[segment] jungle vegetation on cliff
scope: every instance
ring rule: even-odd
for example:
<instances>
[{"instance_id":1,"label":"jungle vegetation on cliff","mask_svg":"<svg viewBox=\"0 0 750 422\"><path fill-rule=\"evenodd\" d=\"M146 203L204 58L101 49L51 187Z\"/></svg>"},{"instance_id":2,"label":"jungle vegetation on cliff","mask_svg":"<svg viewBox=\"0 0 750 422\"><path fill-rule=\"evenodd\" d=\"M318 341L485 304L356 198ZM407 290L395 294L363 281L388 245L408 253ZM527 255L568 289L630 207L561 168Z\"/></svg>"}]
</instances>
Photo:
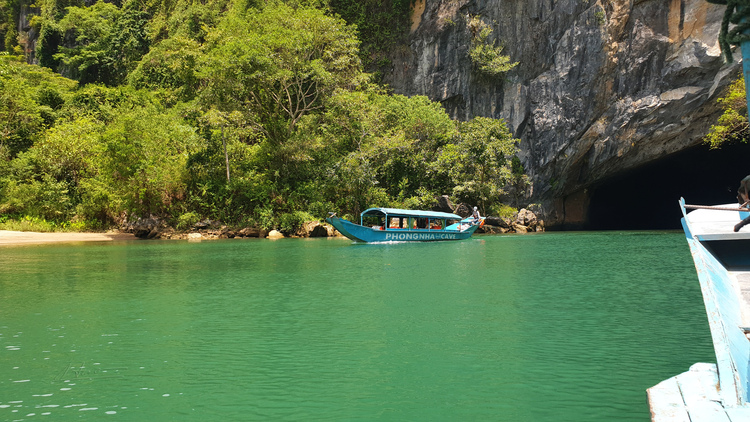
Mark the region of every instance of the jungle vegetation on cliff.
<instances>
[{"instance_id":1,"label":"jungle vegetation on cliff","mask_svg":"<svg viewBox=\"0 0 750 422\"><path fill-rule=\"evenodd\" d=\"M750 135L748 129L746 91L744 78L740 77L733 83L729 87L726 93L718 101L724 111L718 120L716 125L713 125L704 140L712 148L720 148L722 144L730 142L746 142Z\"/></svg>"},{"instance_id":2,"label":"jungle vegetation on cliff","mask_svg":"<svg viewBox=\"0 0 750 422\"><path fill-rule=\"evenodd\" d=\"M291 230L305 220L322 219L328 210L354 214L370 206L427 207L437 195L448 194L454 200L482 205L488 213L507 197L507 189L523 180L523 169L518 166L516 141L501 120L478 118L460 124L451 120L439 104L422 97L391 95L363 70L361 51L379 58L371 43L362 51L357 27L349 24L339 16L362 16L355 7L376 7L378 14L403 14L408 2L305 1L211 0L207 2L153 0L92 3L79 0L38 0L38 13L29 23L39 35L35 50L24 52L15 27L24 0L2 0L0 33L5 41L0 63L0 218L32 218L85 228L107 227L124 219L156 214L184 228L205 217L225 222ZM31 53L41 65L25 64Z\"/></svg>"}]
</instances>

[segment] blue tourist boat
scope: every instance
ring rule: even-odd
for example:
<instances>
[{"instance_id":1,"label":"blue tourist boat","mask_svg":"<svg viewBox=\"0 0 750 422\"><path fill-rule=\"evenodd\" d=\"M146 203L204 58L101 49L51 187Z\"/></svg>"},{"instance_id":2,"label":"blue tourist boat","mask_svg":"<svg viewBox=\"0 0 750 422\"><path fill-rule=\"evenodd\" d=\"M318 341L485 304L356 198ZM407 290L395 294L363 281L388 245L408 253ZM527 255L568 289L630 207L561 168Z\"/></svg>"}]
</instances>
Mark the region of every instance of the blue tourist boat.
<instances>
[{"instance_id":1,"label":"blue tourist boat","mask_svg":"<svg viewBox=\"0 0 750 422\"><path fill-rule=\"evenodd\" d=\"M469 238L483 223L483 218L478 221L471 218L462 219L456 214L432 211L410 210L391 208L370 208L360 214L360 223L356 224L338 217L333 213L325 220L342 234L348 238L358 242L393 242L459 240Z\"/></svg>"},{"instance_id":2,"label":"blue tourist boat","mask_svg":"<svg viewBox=\"0 0 750 422\"><path fill-rule=\"evenodd\" d=\"M648 390L652 421L657 422L690 421L750 421L750 288L750 227L743 232L739 223L750 215L746 210L741 210L736 203L717 206L703 206L687 205L681 198L680 205L683 214L682 225L696 268L708 319L717 363L695 363L688 371L661 382Z\"/></svg>"}]
</instances>

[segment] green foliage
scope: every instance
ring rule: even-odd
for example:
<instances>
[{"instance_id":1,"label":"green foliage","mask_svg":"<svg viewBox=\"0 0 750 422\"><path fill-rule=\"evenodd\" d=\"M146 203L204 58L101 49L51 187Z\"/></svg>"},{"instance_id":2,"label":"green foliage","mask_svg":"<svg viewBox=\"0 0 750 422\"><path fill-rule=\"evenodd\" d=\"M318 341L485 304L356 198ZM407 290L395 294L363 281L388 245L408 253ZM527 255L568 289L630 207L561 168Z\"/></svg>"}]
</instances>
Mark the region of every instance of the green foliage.
<instances>
[{"instance_id":1,"label":"green foliage","mask_svg":"<svg viewBox=\"0 0 750 422\"><path fill-rule=\"evenodd\" d=\"M601 26L605 24L606 22L606 16L605 11L600 9L596 12L595 13L595 17L597 21L597 23Z\"/></svg>"},{"instance_id":2,"label":"green foliage","mask_svg":"<svg viewBox=\"0 0 750 422\"><path fill-rule=\"evenodd\" d=\"M123 112L107 127L102 135L103 151L103 176L116 195L122 199L125 210L138 215L154 214L159 215L168 215L175 203L184 199L185 193L185 171L187 160L190 154L197 149L199 139L193 128L183 124L168 113L160 113L158 109L148 107L129 111Z\"/></svg>"},{"instance_id":3,"label":"green foliage","mask_svg":"<svg viewBox=\"0 0 750 422\"><path fill-rule=\"evenodd\" d=\"M61 221L69 219L72 215L72 203L66 183L55 180L50 174L33 174L32 177L8 178L3 179L3 185L0 189L0 214L24 214L35 216L54 221ZM24 160L23 156L18 160Z\"/></svg>"},{"instance_id":4,"label":"green foliage","mask_svg":"<svg viewBox=\"0 0 750 422\"><path fill-rule=\"evenodd\" d=\"M257 220L261 228L265 230L269 230L273 228L278 226L278 221L274 214L273 209L268 205L255 208L255 215L257 216Z\"/></svg>"},{"instance_id":5,"label":"green foliage","mask_svg":"<svg viewBox=\"0 0 750 422\"><path fill-rule=\"evenodd\" d=\"M446 172L452 186L452 193L459 201L483 205L483 209L499 200L505 192L505 188L512 179L512 159L518 151L517 140L513 138L503 121L481 117L477 117L469 121L458 124L459 133L455 142L444 147L436 163L436 172Z\"/></svg>"},{"instance_id":6,"label":"green foliage","mask_svg":"<svg viewBox=\"0 0 750 422\"><path fill-rule=\"evenodd\" d=\"M361 69L357 55L358 42L351 28L338 19L326 16L320 10L303 8L294 9L281 4L267 7L260 11L249 10L244 16L227 16L217 30L209 33L206 55L199 74L204 84L200 97L202 104L224 111L242 111L255 129L263 133L269 141L278 146L290 137L302 117L321 108L325 97L329 96L338 88L348 87L357 82Z\"/></svg>"},{"instance_id":7,"label":"green foliage","mask_svg":"<svg viewBox=\"0 0 750 422\"><path fill-rule=\"evenodd\" d=\"M156 45L146 54L128 78L131 85L137 88L158 89L164 89L168 91L174 96L176 101L189 101L195 97L198 87L198 78L196 74L197 64L201 57L200 48L197 42L188 38L176 37L167 39Z\"/></svg>"},{"instance_id":8,"label":"green foliage","mask_svg":"<svg viewBox=\"0 0 750 422\"><path fill-rule=\"evenodd\" d=\"M362 44L360 55L366 69L370 71L382 69L388 65L388 54L394 46L406 39L410 26L411 0L330 0L330 7L333 12L339 15L348 23L355 26Z\"/></svg>"},{"instance_id":9,"label":"green foliage","mask_svg":"<svg viewBox=\"0 0 750 422\"><path fill-rule=\"evenodd\" d=\"M14 47L18 45L18 38L17 25L21 4L19 0L4 0L0 2L0 36L3 40L4 51L13 51Z\"/></svg>"},{"instance_id":10,"label":"green foliage","mask_svg":"<svg viewBox=\"0 0 750 422\"><path fill-rule=\"evenodd\" d=\"M323 189L338 207L356 213L370 206L397 201L403 202L418 195L419 188L426 185L428 191L439 191L439 182L429 174L429 164L433 159L435 149L450 140L455 132L455 126L439 104L431 102L424 97L389 96L376 88L364 91L350 92L342 91L330 99L322 119L316 124L319 143L332 146L341 155L328 158L330 163L323 182ZM326 162L324 157L316 158L316 162Z\"/></svg>"},{"instance_id":11,"label":"green foliage","mask_svg":"<svg viewBox=\"0 0 750 422\"><path fill-rule=\"evenodd\" d=\"M267 230L275 228L293 235L306 221L323 219L328 211L354 215L371 206L430 208L436 195L449 194L457 201L473 202L492 210L526 177L511 136L502 121L478 118L460 125L450 119L440 104L423 97L391 95L371 83L371 76L363 72L361 56L381 67L390 65L384 52L406 32L409 14L409 0L353 2L318 0L231 1L160 0L97 2L87 7L82 0L40 0L41 15L31 22L40 34L36 53L42 65L77 79L81 84L7 54L0 55L0 220L34 229L51 230L104 228L126 219L155 214L186 230L203 217L235 225L258 225ZM479 26L479 40L488 46L489 29ZM357 32L367 40L361 53ZM7 42L11 30L0 25ZM359 26L348 25L337 13Z\"/></svg>"},{"instance_id":12,"label":"green foliage","mask_svg":"<svg viewBox=\"0 0 750 422\"><path fill-rule=\"evenodd\" d=\"M53 19L42 17L34 17L35 26L39 27L39 36L37 40L35 53L40 65L50 69L57 69L60 64L60 60L56 56L62 41L63 35L57 24Z\"/></svg>"},{"instance_id":13,"label":"green foliage","mask_svg":"<svg viewBox=\"0 0 750 422\"><path fill-rule=\"evenodd\" d=\"M27 93L26 84L20 81L12 81L0 79L0 146L7 148L12 155L16 154L29 148L44 128L44 122L39 105Z\"/></svg>"},{"instance_id":14,"label":"green foliage","mask_svg":"<svg viewBox=\"0 0 750 422\"><path fill-rule=\"evenodd\" d=\"M0 216L0 230L26 231L43 232L78 232L90 230L94 230L100 228L95 222L78 221L72 222L65 222L49 221L40 217L27 215L17 218L13 218L7 216Z\"/></svg>"},{"instance_id":15,"label":"green foliage","mask_svg":"<svg viewBox=\"0 0 750 422\"><path fill-rule=\"evenodd\" d=\"M351 152L334 164L326 180L330 185L327 195L334 198L339 207L356 214L367 207L386 203L407 207L422 207L431 205L435 195L448 193L461 201L483 205L495 202L505 193L506 187L513 180L512 163L517 151L516 143L502 120L479 118L456 126L439 106L423 97L388 96L376 90L368 92L342 93L331 100L321 136L332 136L341 148L349 148ZM516 171L523 173L522 167L518 161Z\"/></svg>"},{"instance_id":16,"label":"green foliage","mask_svg":"<svg viewBox=\"0 0 750 422\"><path fill-rule=\"evenodd\" d=\"M704 142L709 144L711 148L718 148L723 144L727 142L735 142L739 141L746 142L750 134L748 131L747 106L744 77L741 77L730 85L727 93L721 98L718 101L724 110L717 123L711 127L709 132L704 139Z\"/></svg>"},{"instance_id":17,"label":"green foliage","mask_svg":"<svg viewBox=\"0 0 750 422\"><path fill-rule=\"evenodd\" d=\"M122 110L130 110L142 107L161 107L161 102L157 92L149 92L142 90L136 90L128 86L112 87L112 88L101 85L89 84L74 92L61 110L61 114L74 117L83 116L89 116L103 122L108 123L118 116Z\"/></svg>"},{"instance_id":18,"label":"green foliage","mask_svg":"<svg viewBox=\"0 0 750 422\"><path fill-rule=\"evenodd\" d=\"M227 16L219 27L209 33L198 76L202 82L197 101L203 109L215 109L221 113L237 115L228 124L231 131L237 133L241 141L254 146L250 163L251 177L263 186L270 183L276 188L268 194L280 209L290 209L287 198L316 169L311 169L314 158L324 146L308 136L300 127L309 128L314 125L315 116L323 110L326 101L338 90L352 88L360 84L363 76L357 52L358 42L351 27L346 26L342 20L325 15L322 11L304 7L292 8L283 4L270 4L261 10L252 9L245 12Z\"/></svg>"},{"instance_id":19,"label":"green foliage","mask_svg":"<svg viewBox=\"0 0 750 422\"><path fill-rule=\"evenodd\" d=\"M518 65L518 62L511 63L509 56L502 55L503 46L496 46L494 41L490 41L489 37L492 33L490 26L483 22L479 16L473 16L468 19L467 23L472 35L471 46L469 52L470 57L473 63L480 72L493 76L501 75Z\"/></svg>"},{"instance_id":20,"label":"green foliage","mask_svg":"<svg viewBox=\"0 0 750 422\"><path fill-rule=\"evenodd\" d=\"M492 206L489 210L490 215L497 216L503 218L510 219L514 217L518 211L518 209L510 206L506 204L499 204Z\"/></svg>"},{"instance_id":21,"label":"green foliage","mask_svg":"<svg viewBox=\"0 0 750 422\"><path fill-rule=\"evenodd\" d=\"M317 219L306 212L301 211L297 211L297 212L281 214L279 219L280 231L285 234L289 235L294 234L300 229L305 222L314 221Z\"/></svg>"},{"instance_id":22,"label":"green foliage","mask_svg":"<svg viewBox=\"0 0 750 422\"><path fill-rule=\"evenodd\" d=\"M188 212L180 215L177 219L176 228L179 230L186 230L192 227L201 220L200 215L194 212Z\"/></svg>"},{"instance_id":23,"label":"green foliage","mask_svg":"<svg viewBox=\"0 0 750 422\"><path fill-rule=\"evenodd\" d=\"M89 7L69 7L65 16L56 24L65 39L74 40L71 46L60 45L58 53L53 55L53 59L62 63L62 72L84 83L100 82L109 85L118 85L124 81L128 72L133 70L143 55L148 51L149 43L146 30L147 14L132 7L119 8L111 3L98 2Z\"/></svg>"},{"instance_id":24,"label":"green foliage","mask_svg":"<svg viewBox=\"0 0 750 422\"><path fill-rule=\"evenodd\" d=\"M58 115L59 110L70 92L75 87L75 83L60 77L47 70L21 63L14 57L3 53L0 57L0 148L6 148L12 156L31 147L47 127L53 124Z\"/></svg>"}]
</instances>

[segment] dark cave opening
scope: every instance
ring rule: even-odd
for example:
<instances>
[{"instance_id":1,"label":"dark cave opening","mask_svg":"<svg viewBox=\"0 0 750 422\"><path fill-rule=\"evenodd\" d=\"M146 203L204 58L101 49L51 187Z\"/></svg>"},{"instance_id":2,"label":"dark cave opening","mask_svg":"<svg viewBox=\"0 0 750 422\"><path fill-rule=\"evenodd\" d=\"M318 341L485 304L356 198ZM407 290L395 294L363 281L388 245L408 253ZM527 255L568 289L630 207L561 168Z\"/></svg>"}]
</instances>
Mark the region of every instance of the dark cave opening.
<instances>
[{"instance_id":1,"label":"dark cave opening","mask_svg":"<svg viewBox=\"0 0 750 422\"><path fill-rule=\"evenodd\" d=\"M590 189L591 193L588 211L588 222L584 228L588 230L647 230L680 229L681 212L677 201L683 196L688 204L712 205L736 202L737 189L741 179L750 174L750 144L725 145L714 151L702 145L671 155L606 181Z\"/></svg>"}]
</instances>

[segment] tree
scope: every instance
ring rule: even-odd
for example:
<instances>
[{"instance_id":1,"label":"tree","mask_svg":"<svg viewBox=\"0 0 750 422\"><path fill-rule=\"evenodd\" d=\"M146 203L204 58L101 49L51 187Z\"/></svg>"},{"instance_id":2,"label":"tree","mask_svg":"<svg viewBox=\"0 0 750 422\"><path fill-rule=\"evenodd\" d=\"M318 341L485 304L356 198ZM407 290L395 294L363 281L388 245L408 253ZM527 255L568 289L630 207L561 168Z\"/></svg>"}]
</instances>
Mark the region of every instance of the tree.
<instances>
[{"instance_id":1,"label":"tree","mask_svg":"<svg viewBox=\"0 0 750 422\"><path fill-rule=\"evenodd\" d=\"M189 156L199 149L200 141L193 127L186 125L173 110L165 110L150 106L121 111L102 134L102 180L121 200L123 209L139 216L151 214L160 215L169 215L173 207L185 199L186 181L186 164Z\"/></svg>"},{"instance_id":2,"label":"tree","mask_svg":"<svg viewBox=\"0 0 750 422\"><path fill-rule=\"evenodd\" d=\"M469 52L470 57L473 63L479 71L492 76L503 74L518 65L518 62L511 62L510 57L502 54L503 46L496 46L494 41L490 41L489 38L493 31L489 25L481 21L480 16L473 16L469 18L467 23L471 33L471 44Z\"/></svg>"},{"instance_id":3,"label":"tree","mask_svg":"<svg viewBox=\"0 0 750 422\"><path fill-rule=\"evenodd\" d=\"M435 163L435 172L446 172L452 185L452 195L461 201L480 205L483 209L499 200L505 192L505 186L514 180L512 165L513 157L518 153L517 140L513 138L504 121L482 117L476 117L470 121L458 123L458 132L457 139L444 147Z\"/></svg>"},{"instance_id":4,"label":"tree","mask_svg":"<svg viewBox=\"0 0 750 422\"><path fill-rule=\"evenodd\" d=\"M357 83L362 68L357 55L358 43L353 28L346 26L342 20L325 15L322 11L310 8L292 8L283 4L274 4L259 11L252 9L244 13L227 16L219 27L208 36L206 55L199 74L202 86L200 97L202 103L226 111L239 110L246 114L255 128L264 134L274 146L281 146L292 134L303 116L322 109L324 100L338 88L349 87Z\"/></svg>"},{"instance_id":5,"label":"tree","mask_svg":"<svg viewBox=\"0 0 750 422\"><path fill-rule=\"evenodd\" d=\"M28 86L23 81L0 78L0 148L6 148L12 156L31 147L35 140L44 129L44 123L39 105L27 94Z\"/></svg>"},{"instance_id":6,"label":"tree","mask_svg":"<svg viewBox=\"0 0 750 422\"><path fill-rule=\"evenodd\" d=\"M135 2L128 3L122 10L110 3L98 2L90 7L68 7L66 16L58 22L57 26L62 34L63 40L58 53L52 57L63 65L63 73L85 84L97 82L109 85L118 85L124 82L128 72L133 70L143 55L148 51L149 43L146 28L148 14L135 8Z\"/></svg>"},{"instance_id":7,"label":"tree","mask_svg":"<svg viewBox=\"0 0 750 422\"><path fill-rule=\"evenodd\" d=\"M175 37L163 41L153 47L143 58L128 78L130 84L136 88L163 89L171 93L177 101L189 101L195 98L198 87L198 78L196 74L196 68L201 57L200 46L196 41L181 37Z\"/></svg>"},{"instance_id":8,"label":"tree","mask_svg":"<svg viewBox=\"0 0 750 422\"><path fill-rule=\"evenodd\" d=\"M46 128L52 125L59 114L66 97L73 91L76 86L75 82L60 77L49 70L19 62L18 58L2 53L0 57L0 149L6 149L11 157L30 148L33 144L43 133Z\"/></svg>"},{"instance_id":9,"label":"tree","mask_svg":"<svg viewBox=\"0 0 750 422\"><path fill-rule=\"evenodd\" d=\"M277 209L292 211L306 202L307 195L299 191L311 192L312 160L321 145L307 130L317 114L323 113L327 99L338 90L354 88L365 79L357 53L358 43L353 29L338 18L328 16L321 10L300 6L295 8L274 1L264 8L233 11L226 16L219 26L208 35L198 73L200 86L197 101L202 109L215 109L223 113L240 112L242 119L232 119L243 126L227 126L228 130L238 134L240 141L256 146L251 160L253 172L272 184L273 190L269 199Z\"/></svg>"},{"instance_id":10,"label":"tree","mask_svg":"<svg viewBox=\"0 0 750 422\"><path fill-rule=\"evenodd\" d=\"M407 97L398 95L391 96L376 88L351 92L341 91L327 102L325 115L317 122L319 144L327 145L326 151L337 151L338 157L327 157L334 162L316 159L316 163L325 163L322 168L329 170L322 181L328 198L337 203L341 209L356 213L371 205L401 205L423 206L426 198L431 201L434 194L441 191L446 184L431 168L437 149L451 140L455 134L455 126L439 103L433 102L422 96Z\"/></svg>"}]
</instances>

